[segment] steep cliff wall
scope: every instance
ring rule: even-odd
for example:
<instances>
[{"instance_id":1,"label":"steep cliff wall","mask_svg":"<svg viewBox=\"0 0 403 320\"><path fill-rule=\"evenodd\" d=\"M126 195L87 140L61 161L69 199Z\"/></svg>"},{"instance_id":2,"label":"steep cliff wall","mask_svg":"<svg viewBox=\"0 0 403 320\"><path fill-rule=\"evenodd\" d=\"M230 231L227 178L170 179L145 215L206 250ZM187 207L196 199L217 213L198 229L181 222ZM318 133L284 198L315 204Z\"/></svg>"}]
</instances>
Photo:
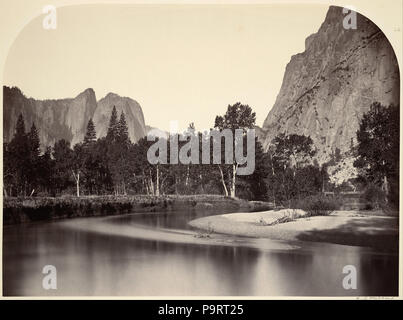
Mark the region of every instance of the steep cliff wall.
<instances>
[{"instance_id":1,"label":"steep cliff wall","mask_svg":"<svg viewBox=\"0 0 403 320\"><path fill-rule=\"evenodd\" d=\"M122 111L125 113L126 120L128 124L128 131L131 141L134 142L145 136L147 132L144 120L144 116L140 105L133 99L126 97L121 97L118 95L110 92L107 96L98 101L98 105L94 113L93 118L94 123L97 129L98 136L105 136L107 132L110 117L113 106L116 106L119 118Z\"/></svg>"},{"instance_id":2,"label":"steep cliff wall","mask_svg":"<svg viewBox=\"0 0 403 320\"><path fill-rule=\"evenodd\" d=\"M132 141L135 142L146 134L143 112L139 104L134 100L111 93L104 98L97 102L94 89L87 89L76 97L69 99L47 100L37 100L25 97L21 90L15 87L11 88L5 86L3 89L3 137L5 142L10 141L14 135L15 125L18 117L21 112L24 117L27 132L34 121L38 130L42 149L46 146L53 146L55 142L60 139L66 139L73 145L83 140L89 119L93 118L98 137L106 136L109 119L113 105L115 105L119 113L123 110L126 116L126 120L129 128L129 135Z\"/></svg>"},{"instance_id":3,"label":"steep cliff wall","mask_svg":"<svg viewBox=\"0 0 403 320\"><path fill-rule=\"evenodd\" d=\"M274 137L280 132L303 134L312 138L318 151L317 160L322 163L328 160L337 147L342 153L348 151L355 142L357 129L363 114L368 111L372 102L377 101L385 105L399 104L399 73L397 61L390 43L380 29L372 21L357 13L357 29L344 30L343 23L344 16L342 8L331 6L318 32L308 37L305 42L306 48L304 52L292 56L286 68L281 89L273 106L264 122L262 129L259 135L266 149Z\"/></svg>"}]
</instances>

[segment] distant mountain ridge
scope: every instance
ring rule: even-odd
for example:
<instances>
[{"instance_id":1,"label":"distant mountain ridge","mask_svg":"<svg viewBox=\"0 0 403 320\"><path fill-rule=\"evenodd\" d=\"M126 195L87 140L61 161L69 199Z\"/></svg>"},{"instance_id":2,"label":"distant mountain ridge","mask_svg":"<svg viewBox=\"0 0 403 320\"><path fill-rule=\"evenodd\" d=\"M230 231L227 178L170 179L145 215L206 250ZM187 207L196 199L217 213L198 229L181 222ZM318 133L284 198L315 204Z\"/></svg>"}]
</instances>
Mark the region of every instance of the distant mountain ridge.
<instances>
[{"instance_id":1,"label":"distant mountain ridge","mask_svg":"<svg viewBox=\"0 0 403 320\"><path fill-rule=\"evenodd\" d=\"M96 128L98 138L106 135L110 116L113 106L116 106L119 116L122 111L125 113L129 131L129 136L132 142L136 142L147 133L143 112L141 107L137 101L127 97L122 97L111 92L97 102L94 90L90 88L85 90L74 98L60 99L38 100L31 98L27 98L19 88L3 86L3 136L4 142L9 142L13 136L17 119L20 113L24 116L25 123L27 132L33 123L33 121L38 129L42 149L47 146L53 146L57 140L64 139L71 142L72 145L82 141L84 137L89 119L92 118Z\"/></svg>"}]
</instances>

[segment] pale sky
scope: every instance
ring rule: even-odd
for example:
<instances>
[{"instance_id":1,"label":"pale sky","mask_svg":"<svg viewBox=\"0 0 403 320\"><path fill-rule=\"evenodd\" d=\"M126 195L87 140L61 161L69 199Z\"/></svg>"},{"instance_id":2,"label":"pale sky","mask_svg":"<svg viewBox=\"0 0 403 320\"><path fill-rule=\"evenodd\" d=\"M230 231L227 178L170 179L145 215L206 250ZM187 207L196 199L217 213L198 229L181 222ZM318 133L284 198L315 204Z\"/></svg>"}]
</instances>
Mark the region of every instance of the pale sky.
<instances>
[{"instance_id":1,"label":"pale sky","mask_svg":"<svg viewBox=\"0 0 403 320\"><path fill-rule=\"evenodd\" d=\"M307 5L92 5L57 8L57 30L46 30L41 26L44 15L35 19L24 28L12 46L5 65L4 84L10 86L18 86L26 95L37 99L74 97L87 88L94 88L98 100L110 92L133 98L139 102L144 112L146 124L169 131L169 121L178 119L180 128L186 128L190 122L194 122L198 130L212 127L216 115L224 113L228 105L239 101L250 105L257 115L257 125L261 126L273 104L280 89L286 65L293 55L304 51L306 37L318 30L325 17L328 6L319 4Z\"/></svg>"}]
</instances>

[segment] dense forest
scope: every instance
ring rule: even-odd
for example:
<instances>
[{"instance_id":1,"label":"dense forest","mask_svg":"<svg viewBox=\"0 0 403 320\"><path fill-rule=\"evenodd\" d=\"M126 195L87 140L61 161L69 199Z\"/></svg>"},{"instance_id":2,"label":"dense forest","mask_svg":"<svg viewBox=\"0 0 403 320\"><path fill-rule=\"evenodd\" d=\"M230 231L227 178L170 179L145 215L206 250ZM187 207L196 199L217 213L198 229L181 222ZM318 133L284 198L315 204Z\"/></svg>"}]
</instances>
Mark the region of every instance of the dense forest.
<instances>
[{"instance_id":1,"label":"dense forest","mask_svg":"<svg viewBox=\"0 0 403 320\"><path fill-rule=\"evenodd\" d=\"M83 141L73 146L66 140L59 140L52 146L48 146L41 152L38 130L34 123L27 132L22 114L18 118L13 139L8 143L4 143L4 196L24 196L99 195L112 194L116 195L139 194L157 195L170 194L219 194L253 200L267 200L279 204L286 204L295 199L299 199L326 191L332 191L336 188L330 182L326 167L327 163L320 166L315 159L316 149L310 137L294 134L288 135L280 134L273 141L268 151L264 152L261 142L255 137L255 171L249 175L236 175L238 163L227 164L204 164L200 161L190 161L186 164L177 161L164 163L150 164L147 158L147 151L154 142L145 137L134 143L129 139L127 123L123 112L119 115L113 106L106 137L98 138L93 121L89 120ZM375 102L364 116L357 134L358 146L354 147L356 154L355 164L360 174L356 182L382 193L386 202L391 196L396 204L398 195L399 141L399 107L391 106L385 107ZM215 118L214 125L215 130L234 129L242 129L246 131L255 127L255 114L249 106L237 103L229 106L225 114ZM188 142L191 134L203 135L191 123L187 132L184 132L179 140L179 148ZM167 141L168 155L170 152L169 137Z\"/></svg>"}]
</instances>

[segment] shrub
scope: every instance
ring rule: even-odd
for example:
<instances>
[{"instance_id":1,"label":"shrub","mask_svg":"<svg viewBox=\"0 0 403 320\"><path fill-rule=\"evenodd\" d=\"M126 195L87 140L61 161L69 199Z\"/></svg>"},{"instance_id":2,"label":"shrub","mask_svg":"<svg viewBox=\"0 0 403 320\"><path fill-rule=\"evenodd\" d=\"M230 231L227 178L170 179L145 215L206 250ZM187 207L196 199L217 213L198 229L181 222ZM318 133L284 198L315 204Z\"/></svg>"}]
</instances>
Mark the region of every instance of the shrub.
<instances>
[{"instance_id":1,"label":"shrub","mask_svg":"<svg viewBox=\"0 0 403 320\"><path fill-rule=\"evenodd\" d=\"M383 190L378 186L374 184L369 184L365 190L361 197L365 200L367 204L366 208L370 210L374 209L378 209L382 207L385 203L386 196Z\"/></svg>"},{"instance_id":2,"label":"shrub","mask_svg":"<svg viewBox=\"0 0 403 320\"><path fill-rule=\"evenodd\" d=\"M293 208L300 209L306 211L308 216L313 216L328 215L341 207L341 201L338 197L332 196L326 196L322 194L317 195L309 196L303 199L298 200L293 202L292 205Z\"/></svg>"}]
</instances>

